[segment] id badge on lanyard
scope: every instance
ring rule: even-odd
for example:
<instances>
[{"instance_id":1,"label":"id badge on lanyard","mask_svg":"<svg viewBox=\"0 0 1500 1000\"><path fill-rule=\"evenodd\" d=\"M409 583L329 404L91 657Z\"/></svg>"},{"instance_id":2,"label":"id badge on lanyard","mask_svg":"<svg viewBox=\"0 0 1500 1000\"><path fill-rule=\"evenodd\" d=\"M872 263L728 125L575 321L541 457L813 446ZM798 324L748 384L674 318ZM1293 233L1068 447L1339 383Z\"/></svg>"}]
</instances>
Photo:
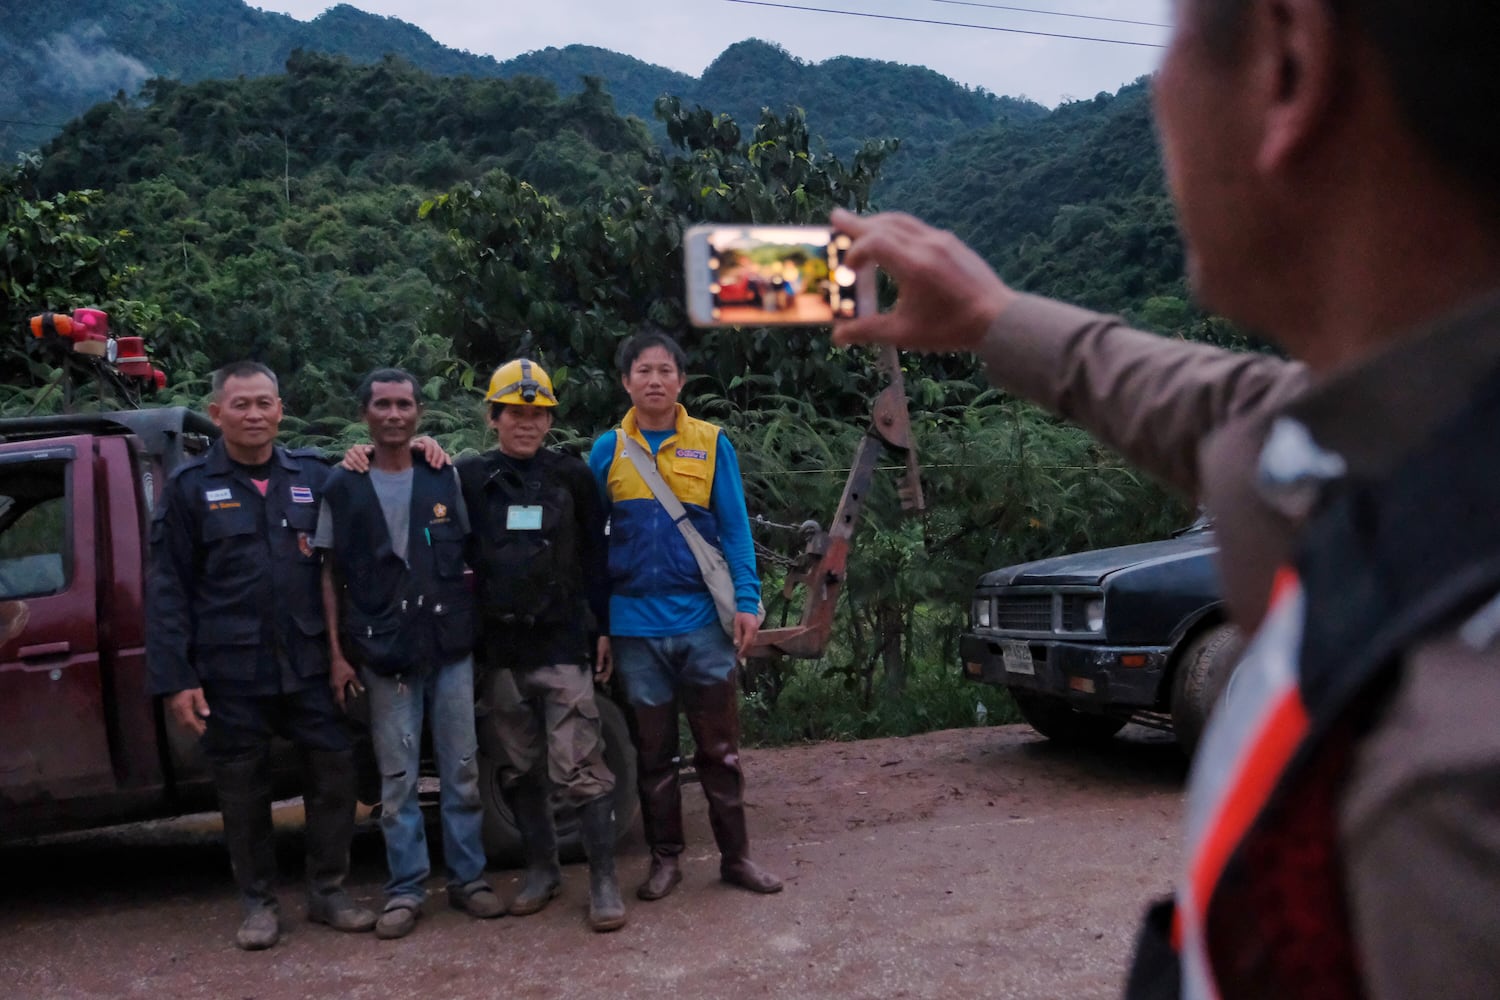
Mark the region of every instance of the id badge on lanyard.
<instances>
[{"instance_id":1,"label":"id badge on lanyard","mask_svg":"<svg viewBox=\"0 0 1500 1000\"><path fill-rule=\"evenodd\" d=\"M511 505L507 507L506 526L507 530L520 531L540 531L542 527L542 518L543 508L539 505Z\"/></svg>"}]
</instances>

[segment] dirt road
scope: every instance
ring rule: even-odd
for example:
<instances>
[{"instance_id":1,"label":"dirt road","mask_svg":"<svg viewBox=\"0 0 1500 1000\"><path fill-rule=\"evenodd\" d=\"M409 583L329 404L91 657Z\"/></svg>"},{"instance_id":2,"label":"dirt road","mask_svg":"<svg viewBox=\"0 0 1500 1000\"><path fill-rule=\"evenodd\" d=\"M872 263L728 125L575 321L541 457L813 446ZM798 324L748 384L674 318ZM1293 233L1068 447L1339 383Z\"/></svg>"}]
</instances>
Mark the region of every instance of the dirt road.
<instances>
[{"instance_id":1,"label":"dirt road","mask_svg":"<svg viewBox=\"0 0 1500 1000\"><path fill-rule=\"evenodd\" d=\"M752 835L757 858L787 879L786 892L763 898L720 884L700 791L688 785L687 878L673 897L646 905L629 896L630 924L617 934L594 935L584 927L587 870L569 865L563 895L541 915L479 923L446 908L438 878L418 931L397 943L339 934L306 923L294 874L281 884L285 937L270 953L242 954L230 944L238 913L212 816L0 850L0 997L347 998L777 998L1080 998L1117 996L1137 919L1147 899L1167 890L1176 864L1183 764L1171 743L1141 732L1091 752L1047 745L1022 725L894 739L746 752ZM378 833L357 838L352 888L361 899L378 906L383 860ZM624 845L620 869L628 892L645 873L646 855L637 833ZM282 870L296 873L300 841L293 828L281 840ZM516 875L497 871L493 880L508 895Z\"/></svg>"}]
</instances>

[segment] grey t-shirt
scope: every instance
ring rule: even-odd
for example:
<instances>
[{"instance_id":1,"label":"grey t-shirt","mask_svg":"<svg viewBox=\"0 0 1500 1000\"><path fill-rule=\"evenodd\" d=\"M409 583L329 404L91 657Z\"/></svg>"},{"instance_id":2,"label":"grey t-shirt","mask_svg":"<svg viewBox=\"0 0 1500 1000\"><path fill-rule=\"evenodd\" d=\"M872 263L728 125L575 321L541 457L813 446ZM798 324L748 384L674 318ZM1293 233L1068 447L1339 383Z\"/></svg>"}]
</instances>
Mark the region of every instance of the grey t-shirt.
<instances>
[{"instance_id":1,"label":"grey t-shirt","mask_svg":"<svg viewBox=\"0 0 1500 1000\"><path fill-rule=\"evenodd\" d=\"M368 473L384 515L390 536L393 552L405 561L410 529L410 514L413 470L409 468L400 472L388 472L372 468ZM320 507L318 523L313 543L316 548L332 549L336 532L332 513L326 501ZM455 492L456 499L454 515L465 535L469 530L469 522L461 490ZM452 469L453 477L457 479L457 469Z\"/></svg>"}]
</instances>

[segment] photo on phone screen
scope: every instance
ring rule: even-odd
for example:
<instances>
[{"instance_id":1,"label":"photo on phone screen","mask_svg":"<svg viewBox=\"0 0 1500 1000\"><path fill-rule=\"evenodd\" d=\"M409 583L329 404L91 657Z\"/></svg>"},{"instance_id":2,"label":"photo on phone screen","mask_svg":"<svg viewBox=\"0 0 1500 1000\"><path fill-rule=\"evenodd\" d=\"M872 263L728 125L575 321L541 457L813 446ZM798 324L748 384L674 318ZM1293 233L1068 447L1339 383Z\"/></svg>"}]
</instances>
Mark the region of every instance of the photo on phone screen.
<instances>
[{"instance_id":1,"label":"photo on phone screen","mask_svg":"<svg viewBox=\"0 0 1500 1000\"><path fill-rule=\"evenodd\" d=\"M858 276L840 261L852 242L849 236L816 226L721 225L696 227L688 233L689 299L694 321L702 325L748 326L771 325L823 325L858 313Z\"/></svg>"}]
</instances>

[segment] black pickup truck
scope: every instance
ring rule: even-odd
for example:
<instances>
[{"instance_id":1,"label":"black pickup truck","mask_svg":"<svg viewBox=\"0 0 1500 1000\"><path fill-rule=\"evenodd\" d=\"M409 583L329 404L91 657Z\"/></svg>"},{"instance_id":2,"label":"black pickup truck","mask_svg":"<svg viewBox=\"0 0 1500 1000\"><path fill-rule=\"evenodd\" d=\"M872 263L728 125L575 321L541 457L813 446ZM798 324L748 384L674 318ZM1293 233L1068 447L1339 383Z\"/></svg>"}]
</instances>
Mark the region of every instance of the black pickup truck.
<instances>
[{"instance_id":1,"label":"black pickup truck","mask_svg":"<svg viewBox=\"0 0 1500 1000\"><path fill-rule=\"evenodd\" d=\"M1048 739L1073 743L1107 739L1131 721L1175 732L1184 751L1191 755L1214 703L1238 659L1242 643L1238 632L1226 622L1214 560L1216 544L1211 526L1202 519L1171 540L1086 552L994 570L979 578L971 607L969 631L961 637L960 653L967 678L1008 688L1027 722Z\"/></svg>"}]
</instances>

